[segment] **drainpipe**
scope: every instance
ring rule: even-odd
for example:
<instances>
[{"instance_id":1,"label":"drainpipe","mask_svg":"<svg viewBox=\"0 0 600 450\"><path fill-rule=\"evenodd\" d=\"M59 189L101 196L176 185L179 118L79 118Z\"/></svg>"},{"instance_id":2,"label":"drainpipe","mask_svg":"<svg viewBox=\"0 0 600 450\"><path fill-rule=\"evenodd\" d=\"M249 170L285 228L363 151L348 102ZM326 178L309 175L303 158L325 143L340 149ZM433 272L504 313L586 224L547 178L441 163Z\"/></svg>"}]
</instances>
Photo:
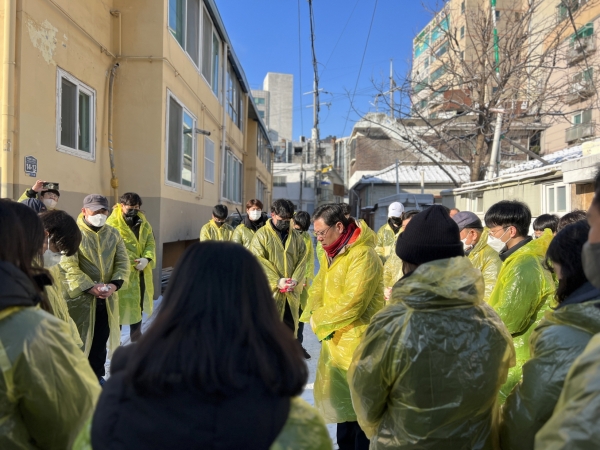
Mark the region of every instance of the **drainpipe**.
<instances>
[{"instance_id":1,"label":"drainpipe","mask_svg":"<svg viewBox=\"0 0 600 450\"><path fill-rule=\"evenodd\" d=\"M226 174L224 173L225 165L226 141L227 106L227 92L226 79L228 55L228 44L224 43L223 51L222 90L222 103L223 107L222 122L221 151L222 155L221 162L221 177L219 190L220 194L219 197L219 203L222 203L224 197L223 186Z\"/></svg>"},{"instance_id":2,"label":"drainpipe","mask_svg":"<svg viewBox=\"0 0 600 450\"><path fill-rule=\"evenodd\" d=\"M119 201L118 189L119 185L118 179L116 175L116 166L114 157L113 138L113 91L114 79L120 63L115 63L111 69L109 81L108 116L108 141L111 175L111 179L110 183L114 194L114 204L116 205Z\"/></svg>"},{"instance_id":3,"label":"drainpipe","mask_svg":"<svg viewBox=\"0 0 600 450\"><path fill-rule=\"evenodd\" d=\"M4 7L3 65L2 100L2 116L1 120L2 146L1 169L0 178L1 182L0 197L5 198L13 198L13 177L14 173L13 169L14 161L13 145L14 131L14 89L16 22L16 0L4 0Z\"/></svg>"}]
</instances>

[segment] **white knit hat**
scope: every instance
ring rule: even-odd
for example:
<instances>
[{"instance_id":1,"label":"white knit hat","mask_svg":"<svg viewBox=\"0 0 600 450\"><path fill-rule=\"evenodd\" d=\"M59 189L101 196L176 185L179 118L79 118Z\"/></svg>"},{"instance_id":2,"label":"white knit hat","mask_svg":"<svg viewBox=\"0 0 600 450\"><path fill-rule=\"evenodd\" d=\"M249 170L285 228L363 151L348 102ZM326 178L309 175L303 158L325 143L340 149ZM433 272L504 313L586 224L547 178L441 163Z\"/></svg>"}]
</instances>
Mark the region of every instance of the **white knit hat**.
<instances>
[{"instance_id":1,"label":"white knit hat","mask_svg":"<svg viewBox=\"0 0 600 450\"><path fill-rule=\"evenodd\" d=\"M402 203L398 202L394 202L389 206L388 211L388 217L401 217L404 211L404 207Z\"/></svg>"}]
</instances>

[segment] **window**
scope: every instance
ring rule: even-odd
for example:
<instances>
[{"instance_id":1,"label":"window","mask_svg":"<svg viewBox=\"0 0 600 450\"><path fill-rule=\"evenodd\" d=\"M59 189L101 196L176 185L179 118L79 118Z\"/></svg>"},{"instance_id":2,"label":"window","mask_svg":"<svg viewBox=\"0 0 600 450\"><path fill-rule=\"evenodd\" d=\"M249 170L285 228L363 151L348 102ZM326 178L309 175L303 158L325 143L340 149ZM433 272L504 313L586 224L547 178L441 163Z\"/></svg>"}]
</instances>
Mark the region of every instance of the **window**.
<instances>
[{"instance_id":1,"label":"window","mask_svg":"<svg viewBox=\"0 0 600 450\"><path fill-rule=\"evenodd\" d=\"M449 45L448 42L443 43L436 52L436 57L438 58L442 57L445 53L447 53Z\"/></svg>"},{"instance_id":2,"label":"window","mask_svg":"<svg viewBox=\"0 0 600 450\"><path fill-rule=\"evenodd\" d=\"M265 111L259 111L259 115L261 119L264 119L265 117Z\"/></svg>"},{"instance_id":3,"label":"window","mask_svg":"<svg viewBox=\"0 0 600 450\"><path fill-rule=\"evenodd\" d=\"M496 10L495 13L495 17L496 21L500 20L501 15L500 12L501 11Z\"/></svg>"},{"instance_id":4,"label":"window","mask_svg":"<svg viewBox=\"0 0 600 450\"><path fill-rule=\"evenodd\" d=\"M577 40L588 38L594 34L594 30L593 23L588 23L581 27L575 34L571 35L569 44L572 49L574 47Z\"/></svg>"},{"instance_id":5,"label":"window","mask_svg":"<svg viewBox=\"0 0 600 450\"><path fill-rule=\"evenodd\" d=\"M572 13L588 2L588 0L561 0L557 8L558 20L561 21L569 17L569 10Z\"/></svg>"},{"instance_id":6,"label":"window","mask_svg":"<svg viewBox=\"0 0 600 450\"><path fill-rule=\"evenodd\" d=\"M461 5L460 9L462 15L463 14L465 13L465 1L463 1L462 0Z\"/></svg>"},{"instance_id":7,"label":"window","mask_svg":"<svg viewBox=\"0 0 600 450\"><path fill-rule=\"evenodd\" d=\"M58 68L57 75L57 150L90 160L95 160L95 102L96 94L94 90L66 72Z\"/></svg>"},{"instance_id":8,"label":"window","mask_svg":"<svg viewBox=\"0 0 600 450\"><path fill-rule=\"evenodd\" d=\"M215 163L215 146L214 142L210 140L207 136L205 136L204 143L204 154L205 161L204 174L204 178L206 182L214 183Z\"/></svg>"},{"instance_id":9,"label":"window","mask_svg":"<svg viewBox=\"0 0 600 450\"><path fill-rule=\"evenodd\" d=\"M195 139L196 119L192 115L173 95L169 93L168 100L167 125L167 160L166 164L167 180L167 184L194 190L196 182L196 143Z\"/></svg>"},{"instance_id":10,"label":"window","mask_svg":"<svg viewBox=\"0 0 600 450\"><path fill-rule=\"evenodd\" d=\"M237 158L234 155L231 151L227 150L224 156L223 185L223 197L235 203L241 203L242 197L242 185L243 167L241 161Z\"/></svg>"},{"instance_id":11,"label":"window","mask_svg":"<svg viewBox=\"0 0 600 450\"><path fill-rule=\"evenodd\" d=\"M256 192L256 198L262 202L264 203L266 199L266 185L259 179L257 179Z\"/></svg>"},{"instance_id":12,"label":"window","mask_svg":"<svg viewBox=\"0 0 600 450\"><path fill-rule=\"evenodd\" d=\"M570 185L562 183L556 183L554 184L549 184L544 186L544 213L549 213L547 214L555 213L559 214L568 212L570 209L570 198L569 194L570 190Z\"/></svg>"},{"instance_id":13,"label":"window","mask_svg":"<svg viewBox=\"0 0 600 450\"><path fill-rule=\"evenodd\" d=\"M254 98L255 104L258 105L265 105L265 98Z\"/></svg>"},{"instance_id":14,"label":"window","mask_svg":"<svg viewBox=\"0 0 600 450\"><path fill-rule=\"evenodd\" d=\"M443 65L442 65L431 74L430 81L432 83L439 79L442 76L446 73L446 67Z\"/></svg>"},{"instance_id":15,"label":"window","mask_svg":"<svg viewBox=\"0 0 600 450\"><path fill-rule=\"evenodd\" d=\"M243 130L243 97L241 87L236 75L229 65L227 75L227 110L229 115L232 120L240 130Z\"/></svg>"},{"instance_id":16,"label":"window","mask_svg":"<svg viewBox=\"0 0 600 450\"><path fill-rule=\"evenodd\" d=\"M170 32L194 63L201 71L204 77L211 87L214 94L218 96L219 88L220 56L220 40L207 11L200 0L169 0L169 6L168 11L169 15L168 22Z\"/></svg>"},{"instance_id":17,"label":"window","mask_svg":"<svg viewBox=\"0 0 600 450\"><path fill-rule=\"evenodd\" d=\"M307 175L305 175L303 186L305 188L313 188L314 186L314 177Z\"/></svg>"},{"instance_id":18,"label":"window","mask_svg":"<svg viewBox=\"0 0 600 450\"><path fill-rule=\"evenodd\" d=\"M257 140L257 155L259 159L266 167L268 172L271 172L271 153L268 147L269 141L265 132L260 128L259 128Z\"/></svg>"},{"instance_id":19,"label":"window","mask_svg":"<svg viewBox=\"0 0 600 450\"><path fill-rule=\"evenodd\" d=\"M273 179L273 186L276 187L286 187L287 185L287 181L286 176L274 176Z\"/></svg>"},{"instance_id":20,"label":"window","mask_svg":"<svg viewBox=\"0 0 600 450\"><path fill-rule=\"evenodd\" d=\"M592 110L584 110L577 114L576 114L572 117L572 121L573 125L576 125L590 123L592 120Z\"/></svg>"},{"instance_id":21,"label":"window","mask_svg":"<svg viewBox=\"0 0 600 450\"><path fill-rule=\"evenodd\" d=\"M465 34L465 28L463 25L460 29L460 37L461 39L464 38Z\"/></svg>"}]
</instances>

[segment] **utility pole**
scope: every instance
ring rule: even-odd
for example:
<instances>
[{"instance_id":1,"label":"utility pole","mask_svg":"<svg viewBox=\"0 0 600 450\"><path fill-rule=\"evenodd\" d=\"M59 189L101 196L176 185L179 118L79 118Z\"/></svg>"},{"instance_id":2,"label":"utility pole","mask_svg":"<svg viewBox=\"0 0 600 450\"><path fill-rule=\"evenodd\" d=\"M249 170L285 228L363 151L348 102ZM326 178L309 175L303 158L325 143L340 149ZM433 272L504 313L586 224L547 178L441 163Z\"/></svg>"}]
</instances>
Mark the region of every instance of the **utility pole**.
<instances>
[{"instance_id":1,"label":"utility pole","mask_svg":"<svg viewBox=\"0 0 600 450\"><path fill-rule=\"evenodd\" d=\"M315 159L315 184L314 188L315 194L315 208L320 204L320 176L318 160L319 156L319 111L320 107L319 98L319 90L318 83L319 79L318 72L318 63L316 58L315 45L314 14L312 0L308 0L310 20L311 42L312 59L314 75L313 84L313 125L311 138L313 142Z\"/></svg>"},{"instance_id":2,"label":"utility pole","mask_svg":"<svg viewBox=\"0 0 600 450\"><path fill-rule=\"evenodd\" d=\"M497 109L497 115L492 150L486 179L491 179L499 174L499 157L500 153L499 149L500 145L501 130L504 110L502 109ZM495 68L497 78L500 82L499 57L499 51L496 14L496 0L491 0L491 11L493 27L494 50Z\"/></svg>"},{"instance_id":3,"label":"utility pole","mask_svg":"<svg viewBox=\"0 0 600 450\"><path fill-rule=\"evenodd\" d=\"M393 59L390 59L390 116L393 120L395 115L394 112L394 90L395 84L393 74Z\"/></svg>"}]
</instances>

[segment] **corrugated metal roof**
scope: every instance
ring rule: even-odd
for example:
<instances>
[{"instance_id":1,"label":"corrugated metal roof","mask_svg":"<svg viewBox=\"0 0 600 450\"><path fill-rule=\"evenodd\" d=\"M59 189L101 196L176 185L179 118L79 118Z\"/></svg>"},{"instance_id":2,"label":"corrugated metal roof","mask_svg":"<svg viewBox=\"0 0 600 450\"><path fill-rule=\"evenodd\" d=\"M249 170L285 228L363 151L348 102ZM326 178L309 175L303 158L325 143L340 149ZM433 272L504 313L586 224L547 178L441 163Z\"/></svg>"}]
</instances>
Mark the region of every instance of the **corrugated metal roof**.
<instances>
[{"instance_id":1,"label":"corrugated metal roof","mask_svg":"<svg viewBox=\"0 0 600 450\"><path fill-rule=\"evenodd\" d=\"M582 146L579 145L546 155L541 157L551 165L558 164L567 161L577 159L582 157ZM536 159L531 160L513 167L500 171L500 176L527 171L538 168L543 167L542 162Z\"/></svg>"},{"instance_id":2,"label":"corrugated metal roof","mask_svg":"<svg viewBox=\"0 0 600 450\"><path fill-rule=\"evenodd\" d=\"M421 171L424 171L424 180L425 184L454 184L453 178L459 183L464 183L469 181L470 177L470 172L468 166L461 164L443 164L445 171L437 165L430 163L418 163L411 165L400 165L398 171L398 176L400 184L420 184L421 180ZM363 176L361 180L355 184L375 184L396 183L396 175L395 164L384 169L369 176Z\"/></svg>"}]
</instances>

